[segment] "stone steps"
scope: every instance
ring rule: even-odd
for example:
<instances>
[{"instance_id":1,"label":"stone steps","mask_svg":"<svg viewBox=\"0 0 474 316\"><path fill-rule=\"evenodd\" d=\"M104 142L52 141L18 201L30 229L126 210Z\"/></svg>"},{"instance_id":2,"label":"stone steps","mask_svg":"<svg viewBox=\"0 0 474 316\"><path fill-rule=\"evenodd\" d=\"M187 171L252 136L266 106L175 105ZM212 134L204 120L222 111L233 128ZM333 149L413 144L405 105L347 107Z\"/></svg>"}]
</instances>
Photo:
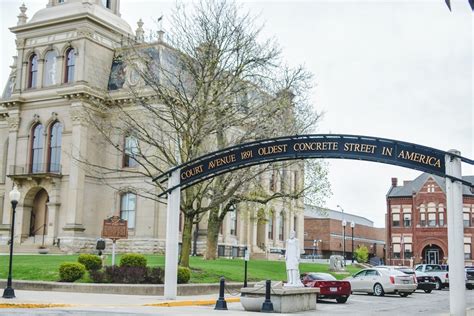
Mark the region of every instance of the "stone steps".
<instances>
[{"instance_id":1,"label":"stone steps","mask_svg":"<svg viewBox=\"0 0 474 316\"><path fill-rule=\"evenodd\" d=\"M13 253L34 254L38 254L39 249L39 245L33 245L15 244L14 246ZM47 246L48 250L48 254L63 254L65 253L58 248L59 247L53 246ZM7 253L7 255L10 251L10 247L7 245L0 245L0 253Z\"/></svg>"}]
</instances>

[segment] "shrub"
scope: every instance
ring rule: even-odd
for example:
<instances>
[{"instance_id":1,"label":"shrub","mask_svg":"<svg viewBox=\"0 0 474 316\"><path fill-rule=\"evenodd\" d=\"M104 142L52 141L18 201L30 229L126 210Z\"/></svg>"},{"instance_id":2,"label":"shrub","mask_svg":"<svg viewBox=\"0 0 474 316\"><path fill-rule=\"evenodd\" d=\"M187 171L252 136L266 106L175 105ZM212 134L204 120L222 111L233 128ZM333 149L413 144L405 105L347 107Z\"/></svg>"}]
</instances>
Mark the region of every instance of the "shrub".
<instances>
[{"instance_id":1,"label":"shrub","mask_svg":"<svg viewBox=\"0 0 474 316\"><path fill-rule=\"evenodd\" d=\"M148 268L147 272L146 283L149 284L163 284L164 282L164 270L160 267L151 267L153 268Z\"/></svg>"},{"instance_id":2,"label":"shrub","mask_svg":"<svg viewBox=\"0 0 474 316\"><path fill-rule=\"evenodd\" d=\"M90 254L80 254L78 258L78 262L84 265L88 271L92 271L99 270L102 268L102 261L100 257L96 255Z\"/></svg>"},{"instance_id":3,"label":"shrub","mask_svg":"<svg viewBox=\"0 0 474 316\"><path fill-rule=\"evenodd\" d=\"M178 284L188 283L190 279L191 275L191 272L189 268L183 267L178 267L178 269L177 280Z\"/></svg>"},{"instance_id":4,"label":"shrub","mask_svg":"<svg viewBox=\"0 0 474 316\"><path fill-rule=\"evenodd\" d=\"M90 272L89 270L89 275L93 283L107 283L108 281L107 277L105 272L101 270L91 270Z\"/></svg>"},{"instance_id":5,"label":"shrub","mask_svg":"<svg viewBox=\"0 0 474 316\"><path fill-rule=\"evenodd\" d=\"M106 266L105 271L106 277L108 282L115 283L136 284L145 282L147 275L147 267L135 267L121 266L117 267L111 266Z\"/></svg>"},{"instance_id":6,"label":"shrub","mask_svg":"<svg viewBox=\"0 0 474 316\"><path fill-rule=\"evenodd\" d=\"M125 254L121 257L120 262L120 267L141 267L145 268L147 264L147 261L144 255L140 254L135 254L131 253L133 254Z\"/></svg>"},{"instance_id":7,"label":"shrub","mask_svg":"<svg viewBox=\"0 0 474 316\"><path fill-rule=\"evenodd\" d=\"M85 266L83 264L75 262L65 262L60 265L59 270L60 280L66 282L73 282L81 278L85 274L86 270Z\"/></svg>"},{"instance_id":8,"label":"shrub","mask_svg":"<svg viewBox=\"0 0 474 316\"><path fill-rule=\"evenodd\" d=\"M358 247L354 252L355 252L355 257L358 262L362 263L366 263L368 260L368 249L367 247L362 245L363 246Z\"/></svg>"}]
</instances>

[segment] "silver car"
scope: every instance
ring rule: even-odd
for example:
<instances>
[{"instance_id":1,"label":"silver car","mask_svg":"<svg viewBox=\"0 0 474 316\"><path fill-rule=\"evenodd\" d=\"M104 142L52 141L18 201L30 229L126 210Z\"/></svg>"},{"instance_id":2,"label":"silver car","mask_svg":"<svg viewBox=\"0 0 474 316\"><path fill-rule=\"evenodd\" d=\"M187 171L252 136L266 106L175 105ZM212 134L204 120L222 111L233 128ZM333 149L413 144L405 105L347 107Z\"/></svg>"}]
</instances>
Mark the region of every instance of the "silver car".
<instances>
[{"instance_id":1,"label":"silver car","mask_svg":"<svg viewBox=\"0 0 474 316\"><path fill-rule=\"evenodd\" d=\"M352 292L363 292L375 295L376 296L382 296L387 293L391 293L398 294L403 297L408 296L416 290L417 286L416 280L414 275L408 275L402 272L395 270L383 268L373 268L369 269L365 269L360 271L351 277L345 279L351 283Z\"/></svg>"}]
</instances>

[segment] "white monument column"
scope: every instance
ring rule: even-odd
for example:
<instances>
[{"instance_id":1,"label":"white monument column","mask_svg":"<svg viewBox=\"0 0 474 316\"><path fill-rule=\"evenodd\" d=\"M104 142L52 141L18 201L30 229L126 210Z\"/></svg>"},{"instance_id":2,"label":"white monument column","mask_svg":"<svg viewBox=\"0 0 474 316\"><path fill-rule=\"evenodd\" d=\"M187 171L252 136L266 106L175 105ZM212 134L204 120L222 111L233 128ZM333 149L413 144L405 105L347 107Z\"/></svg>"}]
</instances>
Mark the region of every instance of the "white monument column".
<instances>
[{"instance_id":1,"label":"white monument column","mask_svg":"<svg viewBox=\"0 0 474 316\"><path fill-rule=\"evenodd\" d=\"M446 178L447 219L448 229L448 249L449 277L450 315L460 316L465 315L466 305L464 258L464 237L462 201L462 183ZM446 172L447 175L460 179L462 178L461 169L461 159L447 155L445 156ZM451 150L449 152L460 156L460 152L456 150Z\"/></svg>"},{"instance_id":2,"label":"white monument column","mask_svg":"<svg viewBox=\"0 0 474 316\"><path fill-rule=\"evenodd\" d=\"M176 299L177 293L177 281L178 259L178 248L179 226L180 198L180 187L177 187L168 193L167 210L167 220L165 254L165 268L164 291L164 295L166 299ZM176 169L171 174L168 180L168 190L180 184L180 169Z\"/></svg>"}]
</instances>

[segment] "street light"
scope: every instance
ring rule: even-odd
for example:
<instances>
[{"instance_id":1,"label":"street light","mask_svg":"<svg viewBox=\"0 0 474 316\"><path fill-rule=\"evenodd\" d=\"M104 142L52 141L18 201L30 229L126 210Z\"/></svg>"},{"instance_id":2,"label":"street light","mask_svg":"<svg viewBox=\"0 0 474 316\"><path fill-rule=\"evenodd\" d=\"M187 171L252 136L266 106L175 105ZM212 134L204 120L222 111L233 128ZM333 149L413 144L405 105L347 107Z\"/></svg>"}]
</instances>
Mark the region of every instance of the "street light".
<instances>
[{"instance_id":1,"label":"street light","mask_svg":"<svg viewBox=\"0 0 474 316\"><path fill-rule=\"evenodd\" d=\"M345 267L345 228L347 224L344 217L344 209L339 205L336 206L341 210L342 214L342 218L343 236L343 251L344 265Z\"/></svg>"},{"instance_id":2,"label":"street light","mask_svg":"<svg viewBox=\"0 0 474 316\"><path fill-rule=\"evenodd\" d=\"M351 226L352 234L352 252L351 250L352 256L352 264L354 264L354 232L355 222L353 221L351 221L350 226Z\"/></svg>"},{"instance_id":3,"label":"street light","mask_svg":"<svg viewBox=\"0 0 474 316\"><path fill-rule=\"evenodd\" d=\"M9 192L9 196L12 207L12 213L11 232L10 247L9 270L7 282L7 286L5 289L2 298L15 298L14 290L12 287L12 260L13 254L14 236L15 214L15 210L21 195L16 185L15 184L13 190Z\"/></svg>"},{"instance_id":4,"label":"street light","mask_svg":"<svg viewBox=\"0 0 474 316\"><path fill-rule=\"evenodd\" d=\"M344 220L342 221L343 231L343 253L344 267L345 265L346 256L345 253L346 253L345 246L345 229L347 224L346 220Z\"/></svg>"}]
</instances>

